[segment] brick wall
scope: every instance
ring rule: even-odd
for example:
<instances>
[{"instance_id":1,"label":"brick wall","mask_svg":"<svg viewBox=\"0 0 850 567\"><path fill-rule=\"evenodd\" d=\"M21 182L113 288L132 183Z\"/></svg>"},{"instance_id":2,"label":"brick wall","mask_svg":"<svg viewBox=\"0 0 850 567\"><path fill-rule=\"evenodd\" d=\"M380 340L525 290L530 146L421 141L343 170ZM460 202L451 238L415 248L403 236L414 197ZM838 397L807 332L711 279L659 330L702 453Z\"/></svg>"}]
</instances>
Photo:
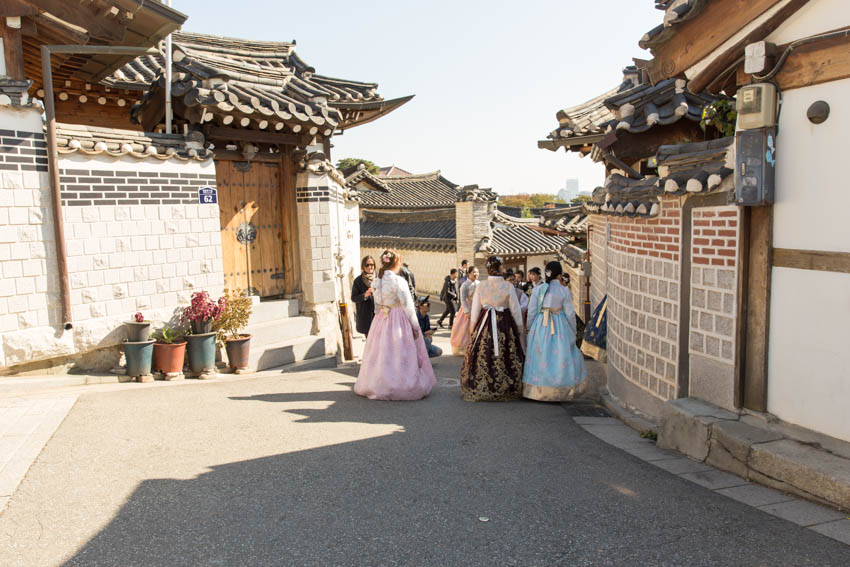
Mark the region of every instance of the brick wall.
<instances>
[{"instance_id":1,"label":"brick wall","mask_svg":"<svg viewBox=\"0 0 850 567\"><path fill-rule=\"evenodd\" d=\"M606 259L609 300L608 313L608 354L610 362L629 382L661 400L669 400L677 397L680 282L680 248L681 205L678 198L662 198L661 214L655 218L608 217L611 226ZM594 276L598 272L594 264Z\"/></svg>"},{"instance_id":2,"label":"brick wall","mask_svg":"<svg viewBox=\"0 0 850 567\"><path fill-rule=\"evenodd\" d=\"M733 206L697 208L693 209L691 267L691 295L689 341L691 395L731 409L734 405L734 391L736 352L737 301L739 249L740 210Z\"/></svg>"},{"instance_id":3,"label":"brick wall","mask_svg":"<svg viewBox=\"0 0 850 567\"><path fill-rule=\"evenodd\" d=\"M75 167L60 168L61 197L63 206L117 206L140 205L198 205L198 191L200 187L207 186L215 187L215 172L201 173L166 171L124 171L112 169L97 169L97 165L91 164L93 168L81 168Z\"/></svg>"},{"instance_id":4,"label":"brick wall","mask_svg":"<svg viewBox=\"0 0 850 567\"><path fill-rule=\"evenodd\" d=\"M217 206L197 204L197 185L211 185L212 163L165 161L154 159L134 160L72 154L60 159L60 169L87 171L91 181L82 181L74 174L77 193L107 193L106 189L94 190L93 185L110 185L105 179L142 179L177 179L194 185L195 204L120 204L94 205L94 198L69 199L63 210L68 258L73 329L63 330L49 180L38 153L21 154L22 145L3 147L1 164L16 167L0 169L0 273L0 368L67 356L83 369L111 367L118 359L118 345L125 335L121 324L140 310L156 324L171 319L176 309L187 302L192 291L206 289L217 296L223 283ZM36 110L29 116L14 116L9 121L18 124L15 139L28 140L36 150L43 139L40 116ZM88 201L74 205L70 200Z\"/></svg>"}]
</instances>

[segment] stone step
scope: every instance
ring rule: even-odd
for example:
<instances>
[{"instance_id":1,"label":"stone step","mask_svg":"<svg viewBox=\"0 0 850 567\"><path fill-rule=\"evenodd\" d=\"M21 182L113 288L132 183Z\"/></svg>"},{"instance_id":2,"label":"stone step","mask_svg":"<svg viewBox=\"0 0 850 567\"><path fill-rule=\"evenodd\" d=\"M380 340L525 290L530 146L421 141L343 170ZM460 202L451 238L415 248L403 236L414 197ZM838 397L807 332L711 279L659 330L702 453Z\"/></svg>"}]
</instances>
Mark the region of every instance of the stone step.
<instances>
[{"instance_id":1,"label":"stone step","mask_svg":"<svg viewBox=\"0 0 850 567\"><path fill-rule=\"evenodd\" d=\"M258 371L282 366L301 361L325 356L325 342L323 337L311 336L305 336L255 348L252 340L249 368Z\"/></svg>"},{"instance_id":2,"label":"stone step","mask_svg":"<svg viewBox=\"0 0 850 567\"><path fill-rule=\"evenodd\" d=\"M251 348L260 347L281 342L287 340L309 336L312 331L313 321L312 317L306 316L285 317L286 318L249 325L242 333L248 333L252 335L251 344Z\"/></svg>"},{"instance_id":3,"label":"stone step","mask_svg":"<svg viewBox=\"0 0 850 567\"><path fill-rule=\"evenodd\" d=\"M248 326L297 316L300 314L300 308L298 300L292 299L280 299L274 300L262 301L253 305L252 311Z\"/></svg>"},{"instance_id":4,"label":"stone step","mask_svg":"<svg viewBox=\"0 0 850 567\"><path fill-rule=\"evenodd\" d=\"M336 355L325 355L318 357L304 360L283 366L279 368L282 373L287 373L304 372L308 371L332 368L337 368Z\"/></svg>"}]
</instances>

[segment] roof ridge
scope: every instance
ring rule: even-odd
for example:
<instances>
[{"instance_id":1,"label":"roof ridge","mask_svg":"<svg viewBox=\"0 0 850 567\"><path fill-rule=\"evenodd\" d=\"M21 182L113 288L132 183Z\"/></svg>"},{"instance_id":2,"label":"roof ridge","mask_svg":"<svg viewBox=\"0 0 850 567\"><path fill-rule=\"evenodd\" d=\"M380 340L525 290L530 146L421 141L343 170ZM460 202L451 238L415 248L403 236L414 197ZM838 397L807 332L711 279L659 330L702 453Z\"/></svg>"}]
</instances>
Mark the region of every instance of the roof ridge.
<instances>
[{"instance_id":1,"label":"roof ridge","mask_svg":"<svg viewBox=\"0 0 850 567\"><path fill-rule=\"evenodd\" d=\"M386 176L380 178L385 181L390 180L435 180L442 177L440 169L432 172L406 175L402 175Z\"/></svg>"}]
</instances>

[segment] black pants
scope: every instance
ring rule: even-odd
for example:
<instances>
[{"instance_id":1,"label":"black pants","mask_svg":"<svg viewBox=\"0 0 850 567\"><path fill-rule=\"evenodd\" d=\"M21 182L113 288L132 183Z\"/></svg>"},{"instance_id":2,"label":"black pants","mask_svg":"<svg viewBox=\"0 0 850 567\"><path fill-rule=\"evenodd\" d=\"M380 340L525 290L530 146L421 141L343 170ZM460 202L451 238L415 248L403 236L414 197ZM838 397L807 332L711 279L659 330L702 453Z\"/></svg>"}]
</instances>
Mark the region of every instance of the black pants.
<instances>
[{"instance_id":1,"label":"black pants","mask_svg":"<svg viewBox=\"0 0 850 567\"><path fill-rule=\"evenodd\" d=\"M438 320L438 324L442 324L443 320L448 314L449 320L449 327L453 326L456 311L455 308L454 300L448 299L445 304L446 305L445 310Z\"/></svg>"}]
</instances>

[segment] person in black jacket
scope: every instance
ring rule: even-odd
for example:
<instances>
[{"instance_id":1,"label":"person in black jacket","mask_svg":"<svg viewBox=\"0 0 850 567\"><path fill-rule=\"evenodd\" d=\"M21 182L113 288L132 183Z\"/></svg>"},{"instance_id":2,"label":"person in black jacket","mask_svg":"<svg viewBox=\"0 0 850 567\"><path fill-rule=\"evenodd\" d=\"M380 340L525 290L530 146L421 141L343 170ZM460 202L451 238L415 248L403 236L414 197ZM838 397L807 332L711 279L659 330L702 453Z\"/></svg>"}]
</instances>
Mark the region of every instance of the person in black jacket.
<instances>
[{"instance_id":1,"label":"person in black jacket","mask_svg":"<svg viewBox=\"0 0 850 567\"><path fill-rule=\"evenodd\" d=\"M456 311L455 303L458 298L458 291L456 286L458 270L453 268L450 272L450 275L446 276L443 287L441 291L440 298L445 304L445 309L438 321L438 327L443 328L443 320L448 314L449 318L449 328L451 329L453 325Z\"/></svg>"},{"instance_id":2,"label":"person in black jacket","mask_svg":"<svg viewBox=\"0 0 850 567\"><path fill-rule=\"evenodd\" d=\"M409 267L407 263L402 263L402 266L399 272L399 275L406 280L411 294L411 297L415 299L417 297L415 291L415 278L413 273Z\"/></svg>"},{"instance_id":3,"label":"person in black jacket","mask_svg":"<svg viewBox=\"0 0 850 567\"><path fill-rule=\"evenodd\" d=\"M367 336L374 316L374 300L372 296L371 284L374 279L375 273L375 261L372 256L367 256L362 259L361 265L362 273L354 281L351 294L352 300L356 305L356 330Z\"/></svg>"}]
</instances>

